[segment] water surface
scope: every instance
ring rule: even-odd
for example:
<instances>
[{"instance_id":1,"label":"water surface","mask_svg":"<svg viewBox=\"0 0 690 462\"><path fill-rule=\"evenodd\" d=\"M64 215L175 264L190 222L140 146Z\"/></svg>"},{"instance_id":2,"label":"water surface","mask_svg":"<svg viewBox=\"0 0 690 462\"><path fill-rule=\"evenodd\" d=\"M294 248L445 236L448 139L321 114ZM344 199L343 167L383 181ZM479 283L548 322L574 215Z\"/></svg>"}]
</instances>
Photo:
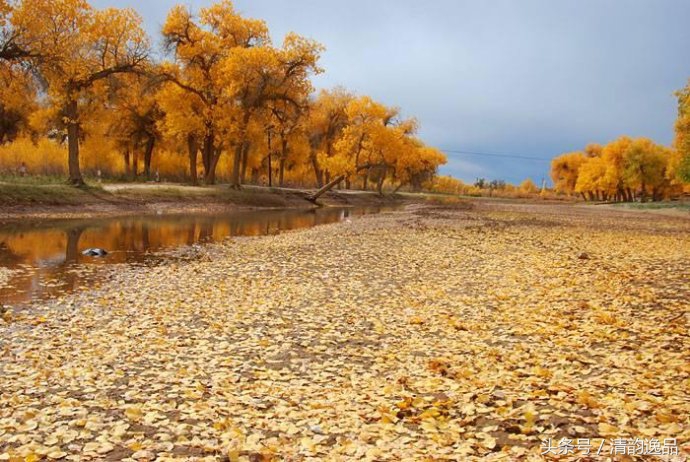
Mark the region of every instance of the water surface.
<instances>
[{"instance_id":1,"label":"water surface","mask_svg":"<svg viewBox=\"0 0 690 462\"><path fill-rule=\"evenodd\" d=\"M93 219L55 220L42 220L13 224L0 227L0 266L14 271L4 288L0 278L0 303L9 306L16 306L47 299L71 291L89 288L99 281L99 270L103 265L122 264L155 264L166 258L164 251L180 247L219 241L232 236L255 236L279 233L283 231L342 221L350 216L381 212L381 207L366 208L325 208L310 210L283 210L240 212L221 214L192 214L159 216L151 215ZM83 256L81 252L88 247L101 247L111 253L105 258Z\"/></svg>"}]
</instances>

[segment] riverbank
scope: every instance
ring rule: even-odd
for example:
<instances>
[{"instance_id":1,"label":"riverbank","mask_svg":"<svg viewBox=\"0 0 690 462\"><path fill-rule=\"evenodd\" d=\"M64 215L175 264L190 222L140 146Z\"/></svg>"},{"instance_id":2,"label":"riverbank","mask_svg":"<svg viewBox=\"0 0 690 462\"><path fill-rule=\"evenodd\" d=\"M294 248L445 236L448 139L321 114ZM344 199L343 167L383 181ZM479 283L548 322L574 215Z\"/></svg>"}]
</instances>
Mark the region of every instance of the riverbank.
<instances>
[{"instance_id":1,"label":"riverbank","mask_svg":"<svg viewBox=\"0 0 690 462\"><path fill-rule=\"evenodd\" d=\"M209 186L192 186L177 184L137 184L133 183L107 184L95 187L76 188L62 184L0 183L0 222L27 219L90 218L137 214L210 213L221 213L241 210L299 208L312 208L316 206L305 198L312 191L286 188L273 188L254 186L245 186L240 190L232 190L227 185ZM319 203L328 206L377 206L403 203L411 198L400 195L389 195L381 196L373 192L355 191L331 191L320 198Z\"/></svg>"},{"instance_id":2,"label":"riverbank","mask_svg":"<svg viewBox=\"0 0 690 462\"><path fill-rule=\"evenodd\" d=\"M106 183L101 185L77 188L55 181L32 182L29 178L26 182L0 182L0 224L22 220L65 219L77 218L82 219L151 214L164 215L199 213L219 214L240 211L268 209L310 209L317 206L306 198L313 190L246 185L240 190L231 189L228 185L204 186L194 186L172 183ZM645 204L597 204L541 198L489 197L462 196L432 193L413 193L405 192L380 195L373 191L343 190L336 189L324 194L318 201L320 206L345 207L380 207L429 202L443 203L458 202L482 204L528 204L570 207L592 207L608 209L613 213L620 211L682 217L690 216L690 205L686 202L661 202Z\"/></svg>"},{"instance_id":3,"label":"riverbank","mask_svg":"<svg viewBox=\"0 0 690 462\"><path fill-rule=\"evenodd\" d=\"M613 438L676 438L680 453L688 456L690 397L687 384L690 347L687 335L689 287L690 220L586 207L494 203L472 207L464 205L410 205L406 209L278 235L239 238L201 248L199 258L153 266L121 265L98 287L58 299L0 327L0 456L62 459L72 455L102 460L323 460L540 460L544 440L588 438L595 449L603 438L607 455ZM583 457L577 453L559 457L565 461Z\"/></svg>"},{"instance_id":4,"label":"riverbank","mask_svg":"<svg viewBox=\"0 0 690 462\"><path fill-rule=\"evenodd\" d=\"M606 207L610 207L615 209L624 210L653 213L659 215L686 217L690 217L690 201L686 199L679 201L648 202L644 203L631 203L609 204L603 205Z\"/></svg>"}]
</instances>

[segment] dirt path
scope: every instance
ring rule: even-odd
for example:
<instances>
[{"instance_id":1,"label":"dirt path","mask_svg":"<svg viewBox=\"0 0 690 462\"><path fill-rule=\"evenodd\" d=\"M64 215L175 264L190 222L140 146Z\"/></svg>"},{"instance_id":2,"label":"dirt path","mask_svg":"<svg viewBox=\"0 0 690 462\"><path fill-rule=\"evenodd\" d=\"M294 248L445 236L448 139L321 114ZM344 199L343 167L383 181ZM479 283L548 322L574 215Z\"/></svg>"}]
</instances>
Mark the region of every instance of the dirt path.
<instances>
[{"instance_id":1,"label":"dirt path","mask_svg":"<svg viewBox=\"0 0 690 462\"><path fill-rule=\"evenodd\" d=\"M276 236L234 239L226 244L208 246L200 260L153 267L122 267L99 289L64 299L36 314L0 326L0 458L27 457L79 460L311 460L541 460L542 440L568 438L607 439L606 452L612 438L676 438L680 451L688 455L690 435L690 343L688 336L690 220L564 206L481 204L478 208L413 205L403 210ZM578 453L557 460L582 460Z\"/></svg>"}]
</instances>

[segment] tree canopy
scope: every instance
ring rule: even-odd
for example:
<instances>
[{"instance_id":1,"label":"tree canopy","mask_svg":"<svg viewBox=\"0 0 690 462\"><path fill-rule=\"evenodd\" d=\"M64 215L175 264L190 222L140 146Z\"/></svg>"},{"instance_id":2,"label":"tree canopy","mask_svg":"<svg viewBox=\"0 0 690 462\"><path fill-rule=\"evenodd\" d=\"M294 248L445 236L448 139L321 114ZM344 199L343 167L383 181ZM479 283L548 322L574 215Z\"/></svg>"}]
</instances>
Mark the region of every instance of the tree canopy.
<instances>
[{"instance_id":1,"label":"tree canopy","mask_svg":"<svg viewBox=\"0 0 690 462\"><path fill-rule=\"evenodd\" d=\"M569 194L577 193L590 200L606 200L631 201L637 198L643 201L649 198L657 200L672 194L678 185L673 165L674 153L671 149L655 143L647 138L632 138L623 136L603 146L594 144L588 145L583 152L567 153L553 159L551 166L551 176L558 191Z\"/></svg>"},{"instance_id":2,"label":"tree canopy","mask_svg":"<svg viewBox=\"0 0 690 462\"><path fill-rule=\"evenodd\" d=\"M154 60L138 14L130 9L95 9L85 0L0 0L0 79L8 83L0 93L0 112L3 116L0 142L10 142L21 136L48 137L67 144L69 181L82 185L82 162L113 175L152 177L153 170L197 184L200 168L204 182L212 185L219 175L236 189L246 182L320 186L339 175L349 186L373 184L381 192L384 186L420 185L431 178L446 158L441 152L426 146L416 135L418 122L400 117L401 111L340 88L315 93L311 78L323 71L319 63L324 47L319 43L290 31L279 45L274 44L265 21L240 15L230 0L221 0L197 11L182 5L172 6L161 29L165 52L161 60Z\"/></svg>"}]
</instances>

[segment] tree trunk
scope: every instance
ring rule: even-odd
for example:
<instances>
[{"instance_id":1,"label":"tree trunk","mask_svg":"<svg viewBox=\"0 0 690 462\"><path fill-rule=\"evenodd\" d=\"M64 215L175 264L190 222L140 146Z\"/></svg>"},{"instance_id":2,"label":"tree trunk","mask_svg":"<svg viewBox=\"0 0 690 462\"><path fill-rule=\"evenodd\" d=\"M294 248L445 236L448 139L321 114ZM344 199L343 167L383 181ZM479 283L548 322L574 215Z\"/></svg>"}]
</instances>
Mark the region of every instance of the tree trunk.
<instances>
[{"instance_id":1,"label":"tree trunk","mask_svg":"<svg viewBox=\"0 0 690 462\"><path fill-rule=\"evenodd\" d=\"M234 189L241 189L242 169L242 161L247 142L246 135L247 128L251 118L251 112L246 111L243 117L242 124L239 128L239 141L235 149L233 164L233 170L231 176L231 183L230 187Z\"/></svg>"},{"instance_id":2,"label":"tree trunk","mask_svg":"<svg viewBox=\"0 0 690 462\"><path fill-rule=\"evenodd\" d=\"M307 200L315 203L318 198L325 193L342 181L345 177L344 175L340 175L322 187L315 193L309 196L307 196Z\"/></svg>"},{"instance_id":3,"label":"tree trunk","mask_svg":"<svg viewBox=\"0 0 690 462\"><path fill-rule=\"evenodd\" d=\"M241 172L240 183L245 185L246 181L246 173L248 169L248 158L250 146L250 142L245 140L245 144L242 153Z\"/></svg>"},{"instance_id":4,"label":"tree trunk","mask_svg":"<svg viewBox=\"0 0 690 462\"><path fill-rule=\"evenodd\" d=\"M641 184L640 199L640 201L641 203L646 202L645 191L645 185L643 181Z\"/></svg>"},{"instance_id":5,"label":"tree trunk","mask_svg":"<svg viewBox=\"0 0 690 462\"><path fill-rule=\"evenodd\" d=\"M132 174L134 180L138 175L138 165L139 159L138 154L138 150L134 146L133 153Z\"/></svg>"},{"instance_id":6,"label":"tree trunk","mask_svg":"<svg viewBox=\"0 0 690 462\"><path fill-rule=\"evenodd\" d=\"M269 150L268 159L268 186L271 187L273 182L272 179L272 155L270 151Z\"/></svg>"},{"instance_id":7,"label":"tree trunk","mask_svg":"<svg viewBox=\"0 0 690 462\"><path fill-rule=\"evenodd\" d=\"M214 144L214 137L213 133L209 133L204 137L204 141L202 149L202 162L204 166L204 179L205 183L211 185L215 183L215 167L217 164L218 159L215 158L216 150Z\"/></svg>"},{"instance_id":8,"label":"tree trunk","mask_svg":"<svg viewBox=\"0 0 690 462\"><path fill-rule=\"evenodd\" d=\"M67 125L68 141L68 160L69 182L76 186L82 186L84 183L80 168L79 149L79 137L80 131L78 119L78 104L76 99L70 98L65 109L65 114L68 119Z\"/></svg>"},{"instance_id":9,"label":"tree trunk","mask_svg":"<svg viewBox=\"0 0 690 462\"><path fill-rule=\"evenodd\" d=\"M147 180L150 180L151 164L152 158L152 154L154 149L155 143L155 138L153 135L149 135L147 141L144 154L144 173Z\"/></svg>"},{"instance_id":10,"label":"tree trunk","mask_svg":"<svg viewBox=\"0 0 690 462\"><path fill-rule=\"evenodd\" d=\"M286 160L282 157L279 162L279 186L282 187L284 186L284 176L285 166Z\"/></svg>"},{"instance_id":11,"label":"tree trunk","mask_svg":"<svg viewBox=\"0 0 690 462\"><path fill-rule=\"evenodd\" d=\"M340 175L330 181L325 185L319 189L315 194L309 195L306 199L311 201L315 203L318 198L326 192L330 190L335 186L345 179L347 177L344 175ZM368 164L356 168L355 175L361 170L370 168L372 166Z\"/></svg>"},{"instance_id":12,"label":"tree trunk","mask_svg":"<svg viewBox=\"0 0 690 462\"><path fill-rule=\"evenodd\" d=\"M129 177L131 172L131 168L130 151L129 144L125 149L124 153L125 173L127 177Z\"/></svg>"},{"instance_id":13,"label":"tree trunk","mask_svg":"<svg viewBox=\"0 0 690 462\"><path fill-rule=\"evenodd\" d=\"M189 135L187 139L187 143L189 159L189 166L190 178L192 185L198 185L197 164L198 146L195 138L193 135Z\"/></svg>"},{"instance_id":14,"label":"tree trunk","mask_svg":"<svg viewBox=\"0 0 690 462\"><path fill-rule=\"evenodd\" d=\"M272 188L272 158L271 137L271 131L269 130L267 136L268 140L268 186Z\"/></svg>"},{"instance_id":15,"label":"tree trunk","mask_svg":"<svg viewBox=\"0 0 690 462\"><path fill-rule=\"evenodd\" d=\"M310 155L311 159L312 166L314 170L316 181L316 183L319 188L323 186L323 172L320 168L317 157L315 152L313 152L311 156Z\"/></svg>"},{"instance_id":16,"label":"tree trunk","mask_svg":"<svg viewBox=\"0 0 690 462\"><path fill-rule=\"evenodd\" d=\"M244 142L239 142L235 148L234 156L233 161L233 167L231 175L231 188L236 189L240 189L240 174L241 160Z\"/></svg>"},{"instance_id":17,"label":"tree trunk","mask_svg":"<svg viewBox=\"0 0 690 462\"><path fill-rule=\"evenodd\" d=\"M217 166L221 153L220 148L215 148L210 152L209 163L209 168L207 172L206 171L205 182L207 185L211 185L215 184L215 175Z\"/></svg>"},{"instance_id":18,"label":"tree trunk","mask_svg":"<svg viewBox=\"0 0 690 462\"><path fill-rule=\"evenodd\" d=\"M212 133L205 135L203 142L202 151L202 162L204 170L204 176L206 177L210 169L212 159L213 151L214 137Z\"/></svg>"},{"instance_id":19,"label":"tree trunk","mask_svg":"<svg viewBox=\"0 0 690 462\"><path fill-rule=\"evenodd\" d=\"M281 153L279 165L279 183L280 187L284 187L284 177L285 165L287 160L288 152L288 141L286 137L281 135Z\"/></svg>"},{"instance_id":20,"label":"tree trunk","mask_svg":"<svg viewBox=\"0 0 690 462\"><path fill-rule=\"evenodd\" d=\"M383 195L382 189L383 187L385 177L382 173L379 178L377 182L377 190L379 195Z\"/></svg>"}]
</instances>

